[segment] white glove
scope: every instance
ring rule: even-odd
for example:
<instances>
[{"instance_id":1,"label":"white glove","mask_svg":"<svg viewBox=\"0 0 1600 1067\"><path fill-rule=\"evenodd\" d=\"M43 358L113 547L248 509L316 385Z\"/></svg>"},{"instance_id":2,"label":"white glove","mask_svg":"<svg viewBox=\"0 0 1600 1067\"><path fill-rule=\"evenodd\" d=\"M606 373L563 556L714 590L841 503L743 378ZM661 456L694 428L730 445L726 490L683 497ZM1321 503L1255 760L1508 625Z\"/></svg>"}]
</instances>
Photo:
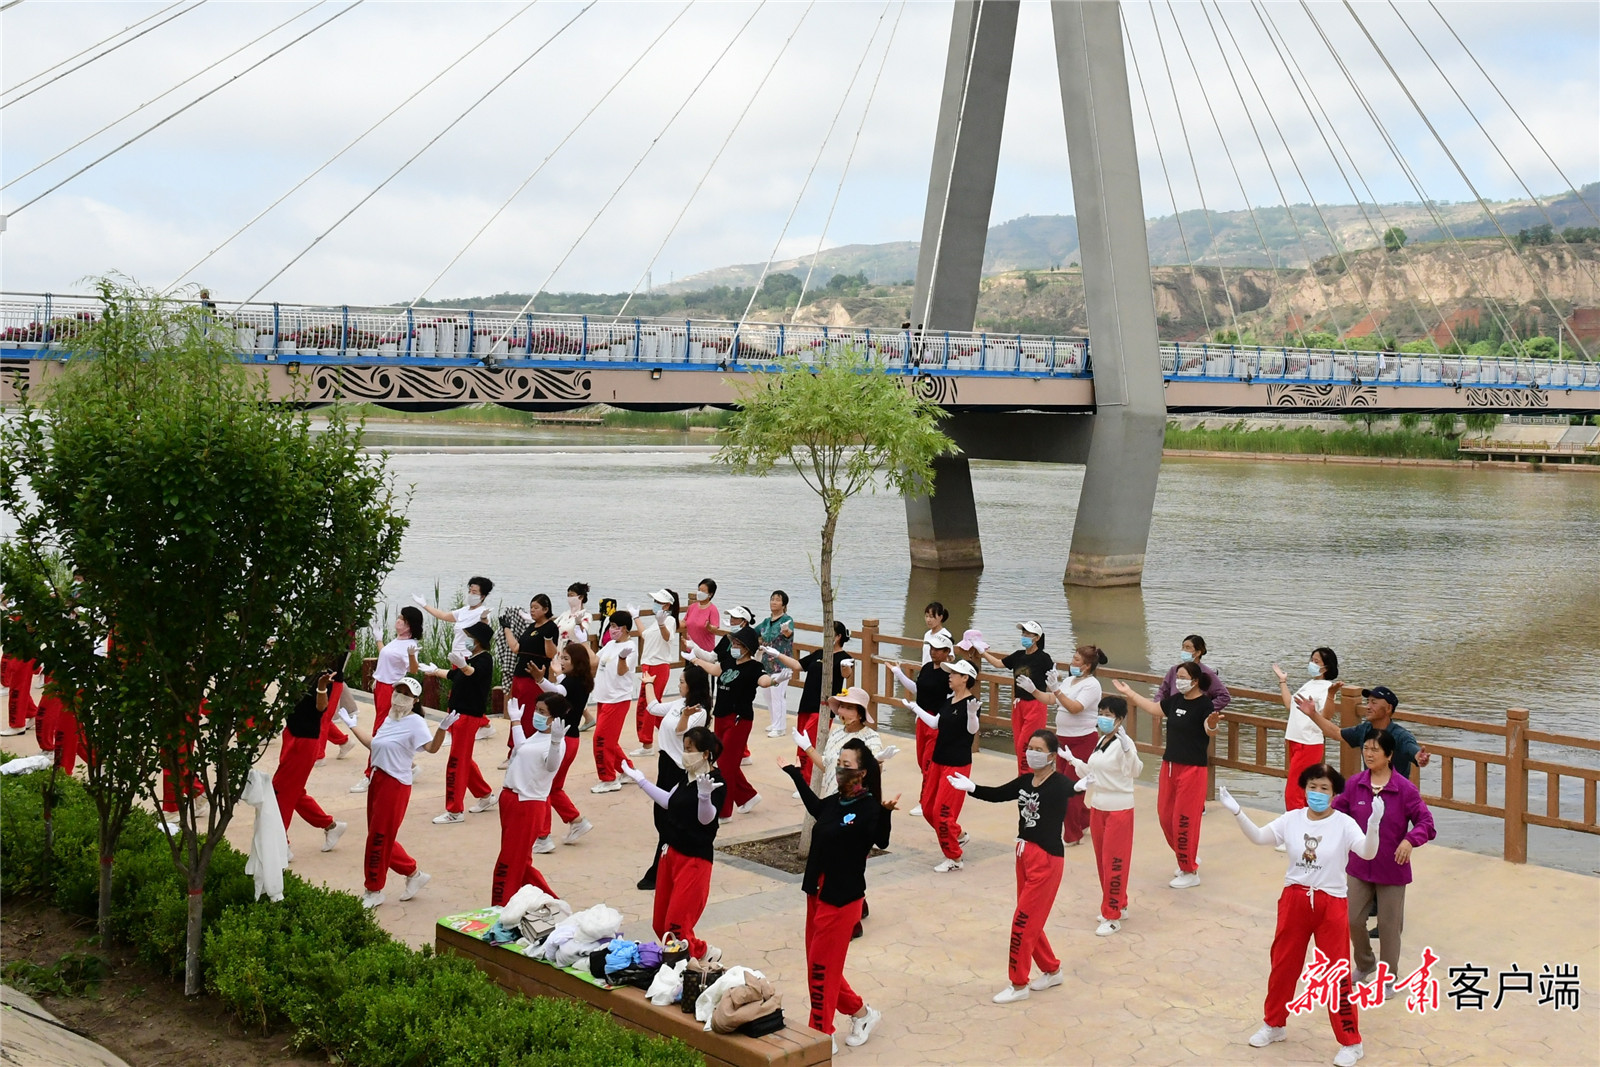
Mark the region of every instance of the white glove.
<instances>
[{"instance_id":1,"label":"white glove","mask_svg":"<svg viewBox=\"0 0 1600 1067\"><path fill-rule=\"evenodd\" d=\"M1116 731L1116 736L1122 749L1125 753L1131 755L1136 753L1136 746L1133 740L1125 731L1124 726L1119 726Z\"/></svg>"},{"instance_id":2,"label":"white glove","mask_svg":"<svg viewBox=\"0 0 1600 1067\"><path fill-rule=\"evenodd\" d=\"M850 658L846 658L839 661L840 670L852 670L855 666L855 661Z\"/></svg>"},{"instance_id":3,"label":"white glove","mask_svg":"<svg viewBox=\"0 0 1600 1067\"><path fill-rule=\"evenodd\" d=\"M514 721L518 721L522 718L523 712L521 703L516 698L511 698L507 700L506 710L508 718Z\"/></svg>"},{"instance_id":4,"label":"white glove","mask_svg":"<svg viewBox=\"0 0 1600 1067\"><path fill-rule=\"evenodd\" d=\"M1232 815L1239 815L1241 811L1240 805L1232 796L1226 787L1219 786L1218 791L1218 799L1225 809Z\"/></svg>"},{"instance_id":5,"label":"white glove","mask_svg":"<svg viewBox=\"0 0 1600 1067\"><path fill-rule=\"evenodd\" d=\"M696 780L696 786L699 796L704 797L711 797L714 792L716 783L710 774L705 774Z\"/></svg>"},{"instance_id":6,"label":"white glove","mask_svg":"<svg viewBox=\"0 0 1600 1067\"><path fill-rule=\"evenodd\" d=\"M792 737L797 747L803 751L812 749L812 740L803 732L796 730L792 732Z\"/></svg>"},{"instance_id":7,"label":"white glove","mask_svg":"<svg viewBox=\"0 0 1600 1067\"><path fill-rule=\"evenodd\" d=\"M1382 821L1386 808L1385 802L1381 796L1374 796L1371 808L1371 818L1380 822Z\"/></svg>"},{"instance_id":8,"label":"white glove","mask_svg":"<svg viewBox=\"0 0 1600 1067\"><path fill-rule=\"evenodd\" d=\"M976 786L974 782L965 775L958 772L947 776L947 780L951 786L967 793L973 792Z\"/></svg>"},{"instance_id":9,"label":"white glove","mask_svg":"<svg viewBox=\"0 0 1600 1067\"><path fill-rule=\"evenodd\" d=\"M1059 671L1054 670L1047 672L1047 691L1055 693L1059 693L1064 683Z\"/></svg>"},{"instance_id":10,"label":"white glove","mask_svg":"<svg viewBox=\"0 0 1600 1067\"><path fill-rule=\"evenodd\" d=\"M626 661L631 655L635 648L630 641L625 641L619 649L618 656L619 660Z\"/></svg>"},{"instance_id":11,"label":"white glove","mask_svg":"<svg viewBox=\"0 0 1600 1067\"><path fill-rule=\"evenodd\" d=\"M880 764L885 763L893 758L897 755L899 750L897 746L887 746L880 752L878 757Z\"/></svg>"},{"instance_id":12,"label":"white glove","mask_svg":"<svg viewBox=\"0 0 1600 1067\"><path fill-rule=\"evenodd\" d=\"M459 713L452 711L446 715L441 722L439 729L444 730L448 730L460 717Z\"/></svg>"},{"instance_id":13,"label":"white glove","mask_svg":"<svg viewBox=\"0 0 1600 1067\"><path fill-rule=\"evenodd\" d=\"M439 671L440 669L437 665L421 661L418 665L419 669L422 673L429 674Z\"/></svg>"},{"instance_id":14,"label":"white glove","mask_svg":"<svg viewBox=\"0 0 1600 1067\"><path fill-rule=\"evenodd\" d=\"M466 664L467 660L465 655L461 652L452 650L447 657L449 663L456 668L463 668Z\"/></svg>"},{"instance_id":15,"label":"white glove","mask_svg":"<svg viewBox=\"0 0 1600 1067\"><path fill-rule=\"evenodd\" d=\"M1030 694L1037 694L1037 686L1028 674L1020 674L1015 679L1015 685Z\"/></svg>"},{"instance_id":16,"label":"white glove","mask_svg":"<svg viewBox=\"0 0 1600 1067\"><path fill-rule=\"evenodd\" d=\"M763 657L770 657L778 655L775 650L769 646L763 645L758 650L758 654Z\"/></svg>"},{"instance_id":17,"label":"white glove","mask_svg":"<svg viewBox=\"0 0 1600 1067\"><path fill-rule=\"evenodd\" d=\"M421 595L413 595L411 599L417 605L424 608L428 605L426 601Z\"/></svg>"},{"instance_id":18,"label":"white glove","mask_svg":"<svg viewBox=\"0 0 1600 1067\"><path fill-rule=\"evenodd\" d=\"M981 653L987 651L989 647L981 638L973 640L973 647Z\"/></svg>"},{"instance_id":19,"label":"white glove","mask_svg":"<svg viewBox=\"0 0 1600 1067\"><path fill-rule=\"evenodd\" d=\"M566 720L561 718L551 718L549 721L548 732L553 741L558 741L563 739L568 731L568 726Z\"/></svg>"},{"instance_id":20,"label":"white glove","mask_svg":"<svg viewBox=\"0 0 1600 1067\"><path fill-rule=\"evenodd\" d=\"M639 618L640 610L637 605L629 604L626 609L632 617L636 620Z\"/></svg>"},{"instance_id":21,"label":"white glove","mask_svg":"<svg viewBox=\"0 0 1600 1067\"><path fill-rule=\"evenodd\" d=\"M697 644L691 639L685 638L684 645L687 655L691 660L698 659L700 650Z\"/></svg>"},{"instance_id":22,"label":"white glove","mask_svg":"<svg viewBox=\"0 0 1600 1067\"><path fill-rule=\"evenodd\" d=\"M920 707L914 700L907 698L902 698L900 701L904 707L914 713L920 709Z\"/></svg>"},{"instance_id":23,"label":"white glove","mask_svg":"<svg viewBox=\"0 0 1600 1067\"><path fill-rule=\"evenodd\" d=\"M356 717L347 709L341 708L336 711L335 716L345 727L355 727L357 723Z\"/></svg>"},{"instance_id":24,"label":"white glove","mask_svg":"<svg viewBox=\"0 0 1600 1067\"><path fill-rule=\"evenodd\" d=\"M1075 786L1075 791L1082 793L1087 791L1089 787L1095 784L1095 780L1093 775L1085 775L1078 779Z\"/></svg>"},{"instance_id":25,"label":"white glove","mask_svg":"<svg viewBox=\"0 0 1600 1067\"><path fill-rule=\"evenodd\" d=\"M625 760L621 763L620 768L625 775L637 782L645 780L645 775L630 761Z\"/></svg>"},{"instance_id":26,"label":"white glove","mask_svg":"<svg viewBox=\"0 0 1600 1067\"><path fill-rule=\"evenodd\" d=\"M370 625L370 631L376 641L381 645L384 640L384 631L381 625L375 624Z\"/></svg>"}]
</instances>

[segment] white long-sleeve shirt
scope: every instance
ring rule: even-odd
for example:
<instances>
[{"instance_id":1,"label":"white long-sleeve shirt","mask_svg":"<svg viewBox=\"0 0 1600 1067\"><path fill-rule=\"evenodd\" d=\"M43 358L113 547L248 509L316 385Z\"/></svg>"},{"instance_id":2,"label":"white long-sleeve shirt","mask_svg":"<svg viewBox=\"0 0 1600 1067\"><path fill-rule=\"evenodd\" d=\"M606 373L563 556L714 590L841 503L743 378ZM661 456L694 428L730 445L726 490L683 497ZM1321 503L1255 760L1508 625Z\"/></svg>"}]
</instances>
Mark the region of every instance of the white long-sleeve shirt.
<instances>
[{"instance_id":1,"label":"white long-sleeve shirt","mask_svg":"<svg viewBox=\"0 0 1600 1067\"><path fill-rule=\"evenodd\" d=\"M649 713L662 720L657 729L657 738L661 751L669 756L681 770L684 766L684 754L682 736L679 731L679 725L687 701L680 699L668 702L658 701L648 706ZM707 719L706 712L702 709L690 715L688 724L683 727L684 731L706 725Z\"/></svg>"},{"instance_id":2,"label":"white long-sleeve shirt","mask_svg":"<svg viewBox=\"0 0 1600 1067\"><path fill-rule=\"evenodd\" d=\"M547 800L556 774L559 770L565 751L565 744L553 744L550 733L536 733L529 737L523 731L520 721L512 726L512 756L505 775L505 786L523 800Z\"/></svg>"},{"instance_id":3,"label":"white long-sleeve shirt","mask_svg":"<svg viewBox=\"0 0 1600 1067\"><path fill-rule=\"evenodd\" d=\"M1097 747L1087 760L1079 761L1063 746L1061 751L1080 778L1087 774L1094 778L1085 795L1086 802L1091 809L1103 811L1120 811L1133 809L1134 803L1134 784L1143 769L1142 761L1137 751L1130 743L1125 747L1118 737L1103 750Z\"/></svg>"}]
</instances>

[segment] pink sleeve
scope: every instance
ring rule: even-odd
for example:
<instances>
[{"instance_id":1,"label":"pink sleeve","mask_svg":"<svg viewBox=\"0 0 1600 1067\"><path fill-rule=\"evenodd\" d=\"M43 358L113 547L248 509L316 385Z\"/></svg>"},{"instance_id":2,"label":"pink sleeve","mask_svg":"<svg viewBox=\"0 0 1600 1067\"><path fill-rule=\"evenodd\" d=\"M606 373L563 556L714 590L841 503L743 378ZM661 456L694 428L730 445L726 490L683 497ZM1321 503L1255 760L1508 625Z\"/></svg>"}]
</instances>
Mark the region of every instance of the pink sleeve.
<instances>
[{"instance_id":1,"label":"pink sleeve","mask_svg":"<svg viewBox=\"0 0 1600 1067\"><path fill-rule=\"evenodd\" d=\"M719 610L715 604L711 604L708 609L707 618L705 625L708 631L720 627L720 614Z\"/></svg>"}]
</instances>

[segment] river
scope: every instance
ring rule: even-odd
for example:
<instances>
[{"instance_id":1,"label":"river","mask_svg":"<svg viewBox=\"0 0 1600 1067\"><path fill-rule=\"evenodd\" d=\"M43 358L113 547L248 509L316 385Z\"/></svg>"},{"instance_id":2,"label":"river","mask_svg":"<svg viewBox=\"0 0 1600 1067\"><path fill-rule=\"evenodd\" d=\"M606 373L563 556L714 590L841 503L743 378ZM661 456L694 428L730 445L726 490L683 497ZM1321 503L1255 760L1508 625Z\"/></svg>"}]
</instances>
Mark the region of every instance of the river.
<instances>
[{"instance_id":1,"label":"river","mask_svg":"<svg viewBox=\"0 0 1600 1067\"><path fill-rule=\"evenodd\" d=\"M997 646L1011 647L1019 619L1037 619L1057 656L1082 641L1100 644L1115 667L1149 671L1172 664L1185 634L1201 633L1211 649L1207 662L1234 683L1271 689L1275 661L1298 679L1313 646L1330 645L1350 680L1393 687L1408 710L1502 723L1508 707L1527 707L1535 729L1600 737L1600 476L1568 473L1170 459L1163 466L1142 587L1114 589L1067 588L1061 583L1083 469L1065 465L976 462L972 476L987 563L981 572L933 573L910 568L901 501L891 493L857 496L844 508L835 563L839 615L850 625L875 616L885 632L920 635L922 605L937 598L950 607L954 632L975 625ZM372 424L368 444L390 449L390 470L411 494L402 559L384 587L389 611L442 582L448 600L477 572L497 582L492 600L520 603L542 590L559 606L568 582L588 581L594 595L640 604L662 584L686 593L704 576L717 579L719 604L744 603L762 612L773 588L787 590L795 617L815 622L821 616L814 574L821 520L820 502L793 471L761 478L734 475L717 465L706 437L593 429ZM1538 860L1589 871L1600 865L1595 838L1533 829L1529 847ZM1499 821L1443 812L1440 838L1498 854ZM1249 776L1240 791L1270 805L1277 789Z\"/></svg>"}]
</instances>

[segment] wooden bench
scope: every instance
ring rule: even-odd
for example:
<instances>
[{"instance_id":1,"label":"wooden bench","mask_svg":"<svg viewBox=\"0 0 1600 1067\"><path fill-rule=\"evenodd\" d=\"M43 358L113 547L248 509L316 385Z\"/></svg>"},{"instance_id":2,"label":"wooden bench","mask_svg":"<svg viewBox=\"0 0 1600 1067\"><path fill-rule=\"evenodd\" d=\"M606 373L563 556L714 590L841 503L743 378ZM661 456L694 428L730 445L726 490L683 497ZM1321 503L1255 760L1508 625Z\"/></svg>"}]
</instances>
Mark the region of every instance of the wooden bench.
<instances>
[{"instance_id":1,"label":"wooden bench","mask_svg":"<svg viewBox=\"0 0 1600 1067\"><path fill-rule=\"evenodd\" d=\"M626 986L605 990L546 963L537 961L440 924L436 928L436 952L468 958L487 976L505 989L526 995L577 999L612 1016L615 1021L649 1034L677 1038L701 1054L710 1067L815 1067L832 1064L831 1045L827 1036L791 1022L782 1030L759 1038L709 1031L691 1014L684 1014L677 1003L663 1008L650 1003L642 990ZM786 1005L786 1020L805 1020L807 1008L803 1005Z\"/></svg>"}]
</instances>

